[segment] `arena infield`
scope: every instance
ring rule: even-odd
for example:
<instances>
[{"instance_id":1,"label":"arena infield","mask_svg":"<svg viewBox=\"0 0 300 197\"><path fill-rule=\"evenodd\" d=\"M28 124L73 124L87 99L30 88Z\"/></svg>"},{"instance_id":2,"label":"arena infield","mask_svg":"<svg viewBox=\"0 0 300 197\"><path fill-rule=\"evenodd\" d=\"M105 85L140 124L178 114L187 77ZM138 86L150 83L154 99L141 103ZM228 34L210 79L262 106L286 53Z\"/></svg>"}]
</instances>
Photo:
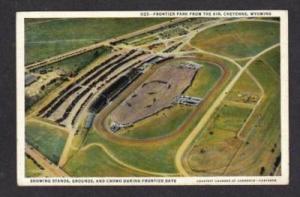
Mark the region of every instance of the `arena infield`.
<instances>
[{"instance_id":1,"label":"arena infield","mask_svg":"<svg viewBox=\"0 0 300 197\"><path fill-rule=\"evenodd\" d=\"M136 122L157 113L163 109L170 107L175 104L176 97L180 96L190 86L197 71L200 67L200 65L190 61L181 61L175 62L160 67L142 84L131 94L110 114L111 124L115 124L123 126L128 127L132 125Z\"/></svg>"}]
</instances>

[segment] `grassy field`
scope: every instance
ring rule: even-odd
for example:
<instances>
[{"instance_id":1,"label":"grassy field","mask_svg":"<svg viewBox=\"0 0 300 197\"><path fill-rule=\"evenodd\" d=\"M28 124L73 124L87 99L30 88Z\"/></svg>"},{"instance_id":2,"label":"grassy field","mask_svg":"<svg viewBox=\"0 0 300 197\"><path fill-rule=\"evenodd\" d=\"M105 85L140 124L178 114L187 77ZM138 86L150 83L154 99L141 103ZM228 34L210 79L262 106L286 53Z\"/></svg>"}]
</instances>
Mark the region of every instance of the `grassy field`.
<instances>
[{"instance_id":1,"label":"grassy field","mask_svg":"<svg viewBox=\"0 0 300 197\"><path fill-rule=\"evenodd\" d=\"M216 53L230 57L237 58L253 56L258 53L262 50L274 44L279 42L279 23L256 22L253 21L249 22L239 22L227 24L220 25L206 30L200 33L193 38L191 43L195 46L204 50Z\"/></svg>"},{"instance_id":2,"label":"grassy field","mask_svg":"<svg viewBox=\"0 0 300 197\"><path fill-rule=\"evenodd\" d=\"M257 96L257 98L261 96L261 91L258 86L255 82L249 75L248 73L243 73L238 81L234 86L225 99L228 100L239 102L245 102L245 96Z\"/></svg>"},{"instance_id":3,"label":"grassy field","mask_svg":"<svg viewBox=\"0 0 300 197\"><path fill-rule=\"evenodd\" d=\"M214 123L214 128L222 130L228 130L235 131L237 132L242 126L245 122L252 110L247 108L243 108L225 105L224 105L217 114L216 116L217 116Z\"/></svg>"},{"instance_id":4,"label":"grassy field","mask_svg":"<svg viewBox=\"0 0 300 197\"><path fill-rule=\"evenodd\" d=\"M41 168L31 159L27 156L25 156L25 177L54 177L55 175L51 172L46 169Z\"/></svg>"},{"instance_id":5,"label":"grassy field","mask_svg":"<svg viewBox=\"0 0 300 197\"><path fill-rule=\"evenodd\" d=\"M245 66L247 62L252 58L250 56L249 58L243 59L238 59L235 61L241 65L241 66Z\"/></svg>"},{"instance_id":6,"label":"grassy field","mask_svg":"<svg viewBox=\"0 0 300 197\"><path fill-rule=\"evenodd\" d=\"M77 152L79 153L75 155L64 169L68 173L73 175L71 176L82 177L80 176L89 177L118 177L122 176L126 177L137 176L141 176L138 172L135 172L120 165L113 160L99 147L93 146L83 151ZM141 175L145 176L144 174Z\"/></svg>"},{"instance_id":7,"label":"grassy field","mask_svg":"<svg viewBox=\"0 0 300 197\"><path fill-rule=\"evenodd\" d=\"M137 18L111 18L103 19L105 18L77 19L42 19L25 19L25 50L26 54L25 59L25 63L28 64L49 57L71 50L78 48L124 34L128 33L153 25L169 20L169 18L151 18L147 19Z\"/></svg>"},{"instance_id":8,"label":"grassy field","mask_svg":"<svg viewBox=\"0 0 300 197\"><path fill-rule=\"evenodd\" d=\"M273 70L275 72L279 75L280 75L280 51L278 47L276 50L273 50L267 53L261 57L260 58L261 61L263 61L263 63L269 65Z\"/></svg>"},{"instance_id":9,"label":"grassy field","mask_svg":"<svg viewBox=\"0 0 300 197\"><path fill-rule=\"evenodd\" d=\"M251 109L233 108L226 108L222 107L214 115L214 119L210 121L201 133L195 142L194 146L190 151L188 155L188 161L189 169L197 175L243 175L247 176L268 175L273 175L276 169L275 163L280 155L280 110L278 70L273 69L279 69L279 61L273 61L273 58L278 59L275 54L279 55L278 48L276 48L262 56L250 65L250 71L262 86L265 93L261 104L256 109L246 125L241 135L242 139L236 137L236 133L238 126L240 129ZM252 84L249 76L244 74L233 88L237 91L243 91L247 90L253 92L257 92L258 88ZM272 60L275 65L270 65ZM225 117L218 121L222 116ZM262 58L266 61L261 61Z\"/></svg>"},{"instance_id":10,"label":"grassy field","mask_svg":"<svg viewBox=\"0 0 300 197\"><path fill-rule=\"evenodd\" d=\"M175 165L173 163L173 157L169 157L168 154L175 154L176 149L175 148L177 145L173 143L151 144L140 145L122 144L116 143L104 137L94 130L91 130L88 134L85 145L92 143L101 143L107 148L118 158L122 161L129 164L139 168L152 171L163 172L167 172L171 173L176 171ZM78 160L75 158L79 154L77 153L65 167L68 168L72 160ZM154 150L154 145L156 147Z\"/></svg>"},{"instance_id":11,"label":"grassy field","mask_svg":"<svg viewBox=\"0 0 300 197\"><path fill-rule=\"evenodd\" d=\"M208 93L210 89L212 89L221 75L221 70L217 66L207 63L197 62L199 63L204 66L202 67L201 67L194 79L191 87L189 87L185 94L190 96L203 97Z\"/></svg>"},{"instance_id":12,"label":"grassy field","mask_svg":"<svg viewBox=\"0 0 300 197\"><path fill-rule=\"evenodd\" d=\"M65 142L67 138L67 133L64 131L58 129L58 128L43 124L33 121L27 121L26 124L25 132L25 136L26 142L30 144L35 148L38 150L54 163L58 163L61 154L64 147Z\"/></svg>"},{"instance_id":13,"label":"grassy field","mask_svg":"<svg viewBox=\"0 0 300 197\"><path fill-rule=\"evenodd\" d=\"M258 93L260 92L259 88L253 79L247 73L243 73L236 84L234 86L232 90L232 91L241 92L245 92Z\"/></svg>"},{"instance_id":14,"label":"grassy field","mask_svg":"<svg viewBox=\"0 0 300 197\"><path fill-rule=\"evenodd\" d=\"M251 112L251 109L224 105L218 109L214 116L209 122L203 130L200 138L196 139L194 146L191 150L187 158L189 167L195 172L199 172L220 173L223 169L229 162L231 158L234 154L241 142L236 138L237 132L241 129L247 118Z\"/></svg>"},{"instance_id":15,"label":"grassy field","mask_svg":"<svg viewBox=\"0 0 300 197\"><path fill-rule=\"evenodd\" d=\"M250 144L242 146L235 160L234 159L228 173L233 175L243 173L247 175L253 175L257 174L266 175L273 175L276 168L275 164L276 158L280 157L280 102L279 69L279 61L274 61L274 59L279 60L279 48L276 48L262 56L250 66L250 70L264 88L265 92L265 98L259 110L261 117L257 119L255 128L250 135L248 140ZM273 65L269 65L271 61ZM263 59L266 61L259 61ZM268 64L265 63L267 60Z\"/></svg>"},{"instance_id":16,"label":"grassy field","mask_svg":"<svg viewBox=\"0 0 300 197\"><path fill-rule=\"evenodd\" d=\"M43 174L43 170L42 170L33 162L34 161L28 158L29 157L25 157L25 176L28 177L37 177L42 175Z\"/></svg>"},{"instance_id":17,"label":"grassy field","mask_svg":"<svg viewBox=\"0 0 300 197\"><path fill-rule=\"evenodd\" d=\"M202 175L207 176L211 175L215 175L220 176L230 161L239 146L241 142L235 138L236 133L228 130L212 130L206 131L209 129L207 128L201 132L207 132L207 134L203 135L201 139L199 139L194 145L193 149L191 149L188 156L185 161L187 161L185 165L189 165L187 169L192 174L201 176ZM212 132L214 134L208 134Z\"/></svg>"},{"instance_id":18,"label":"grassy field","mask_svg":"<svg viewBox=\"0 0 300 197\"><path fill-rule=\"evenodd\" d=\"M55 69L59 69L63 70L67 73L68 73L72 72L77 73L86 66L88 65L96 59L103 55L106 55L110 53L111 49L107 47L104 47L90 51L87 52L67 59L65 59L56 63L50 64L45 67L42 67L42 71L43 70L47 67L51 67Z\"/></svg>"},{"instance_id":19,"label":"grassy field","mask_svg":"<svg viewBox=\"0 0 300 197\"><path fill-rule=\"evenodd\" d=\"M150 117L138 122L134 126L127 129L121 130L123 136L136 139L146 139L158 137L162 137L171 133L182 124L189 114L193 111L191 107L182 106L178 105L175 107L170 108L172 109L167 109L163 110L159 113L156 115ZM160 125L155 123L160 122Z\"/></svg>"}]
</instances>

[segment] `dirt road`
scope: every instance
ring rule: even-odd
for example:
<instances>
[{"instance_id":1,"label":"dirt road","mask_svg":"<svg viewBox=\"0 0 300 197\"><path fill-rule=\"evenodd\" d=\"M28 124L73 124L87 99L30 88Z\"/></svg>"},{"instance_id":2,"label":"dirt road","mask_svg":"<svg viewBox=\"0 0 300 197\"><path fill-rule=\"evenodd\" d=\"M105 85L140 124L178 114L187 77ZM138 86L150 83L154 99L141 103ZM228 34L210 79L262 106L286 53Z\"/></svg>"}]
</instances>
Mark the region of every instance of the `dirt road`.
<instances>
[{"instance_id":1,"label":"dirt road","mask_svg":"<svg viewBox=\"0 0 300 197\"><path fill-rule=\"evenodd\" d=\"M60 168L50 161L43 155L37 150L35 149L31 146L27 144L25 146L25 152L29 155L39 164L44 168L51 172L53 174L57 176L58 177L67 177L70 176L66 173Z\"/></svg>"}]
</instances>

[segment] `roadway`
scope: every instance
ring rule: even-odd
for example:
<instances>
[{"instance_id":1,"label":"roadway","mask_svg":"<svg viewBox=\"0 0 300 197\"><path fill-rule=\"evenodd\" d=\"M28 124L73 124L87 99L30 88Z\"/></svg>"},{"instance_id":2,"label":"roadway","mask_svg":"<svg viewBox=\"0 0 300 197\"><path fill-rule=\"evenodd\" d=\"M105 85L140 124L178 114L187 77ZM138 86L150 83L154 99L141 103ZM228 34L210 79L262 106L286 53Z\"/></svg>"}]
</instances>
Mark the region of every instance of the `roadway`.
<instances>
[{"instance_id":1,"label":"roadway","mask_svg":"<svg viewBox=\"0 0 300 197\"><path fill-rule=\"evenodd\" d=\"M29 155L39 164L45 169L52 173L54 175L58 177L68 177L69 175L60 168L53 163L49 160L37 150L33 148L33 147L26 143L25 148L25 152Z\"/></svg>"}]
</instances>

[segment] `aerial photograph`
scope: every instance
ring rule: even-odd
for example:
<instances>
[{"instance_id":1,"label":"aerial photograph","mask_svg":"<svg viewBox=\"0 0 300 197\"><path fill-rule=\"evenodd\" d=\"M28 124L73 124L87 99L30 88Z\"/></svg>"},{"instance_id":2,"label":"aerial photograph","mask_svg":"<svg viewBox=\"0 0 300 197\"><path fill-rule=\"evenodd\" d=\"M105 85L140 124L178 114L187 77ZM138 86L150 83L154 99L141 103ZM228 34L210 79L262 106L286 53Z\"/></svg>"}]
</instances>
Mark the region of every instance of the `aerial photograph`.
<instances>
[{"instance_id":1,"label":"aerial photograph","mask_svg":"<svg viewBox=\"0 0 300 197\"><path fill-rule=\"evenodd\" d=\"M280 17L166 17L90 18L24 18L25 36L24 41L25 61L25 145L23 154L25 159L25 177L184 177L245 176L278 176L282 175L281 162L281 151L280 46Z\"/></svg>"}]
</instances>

